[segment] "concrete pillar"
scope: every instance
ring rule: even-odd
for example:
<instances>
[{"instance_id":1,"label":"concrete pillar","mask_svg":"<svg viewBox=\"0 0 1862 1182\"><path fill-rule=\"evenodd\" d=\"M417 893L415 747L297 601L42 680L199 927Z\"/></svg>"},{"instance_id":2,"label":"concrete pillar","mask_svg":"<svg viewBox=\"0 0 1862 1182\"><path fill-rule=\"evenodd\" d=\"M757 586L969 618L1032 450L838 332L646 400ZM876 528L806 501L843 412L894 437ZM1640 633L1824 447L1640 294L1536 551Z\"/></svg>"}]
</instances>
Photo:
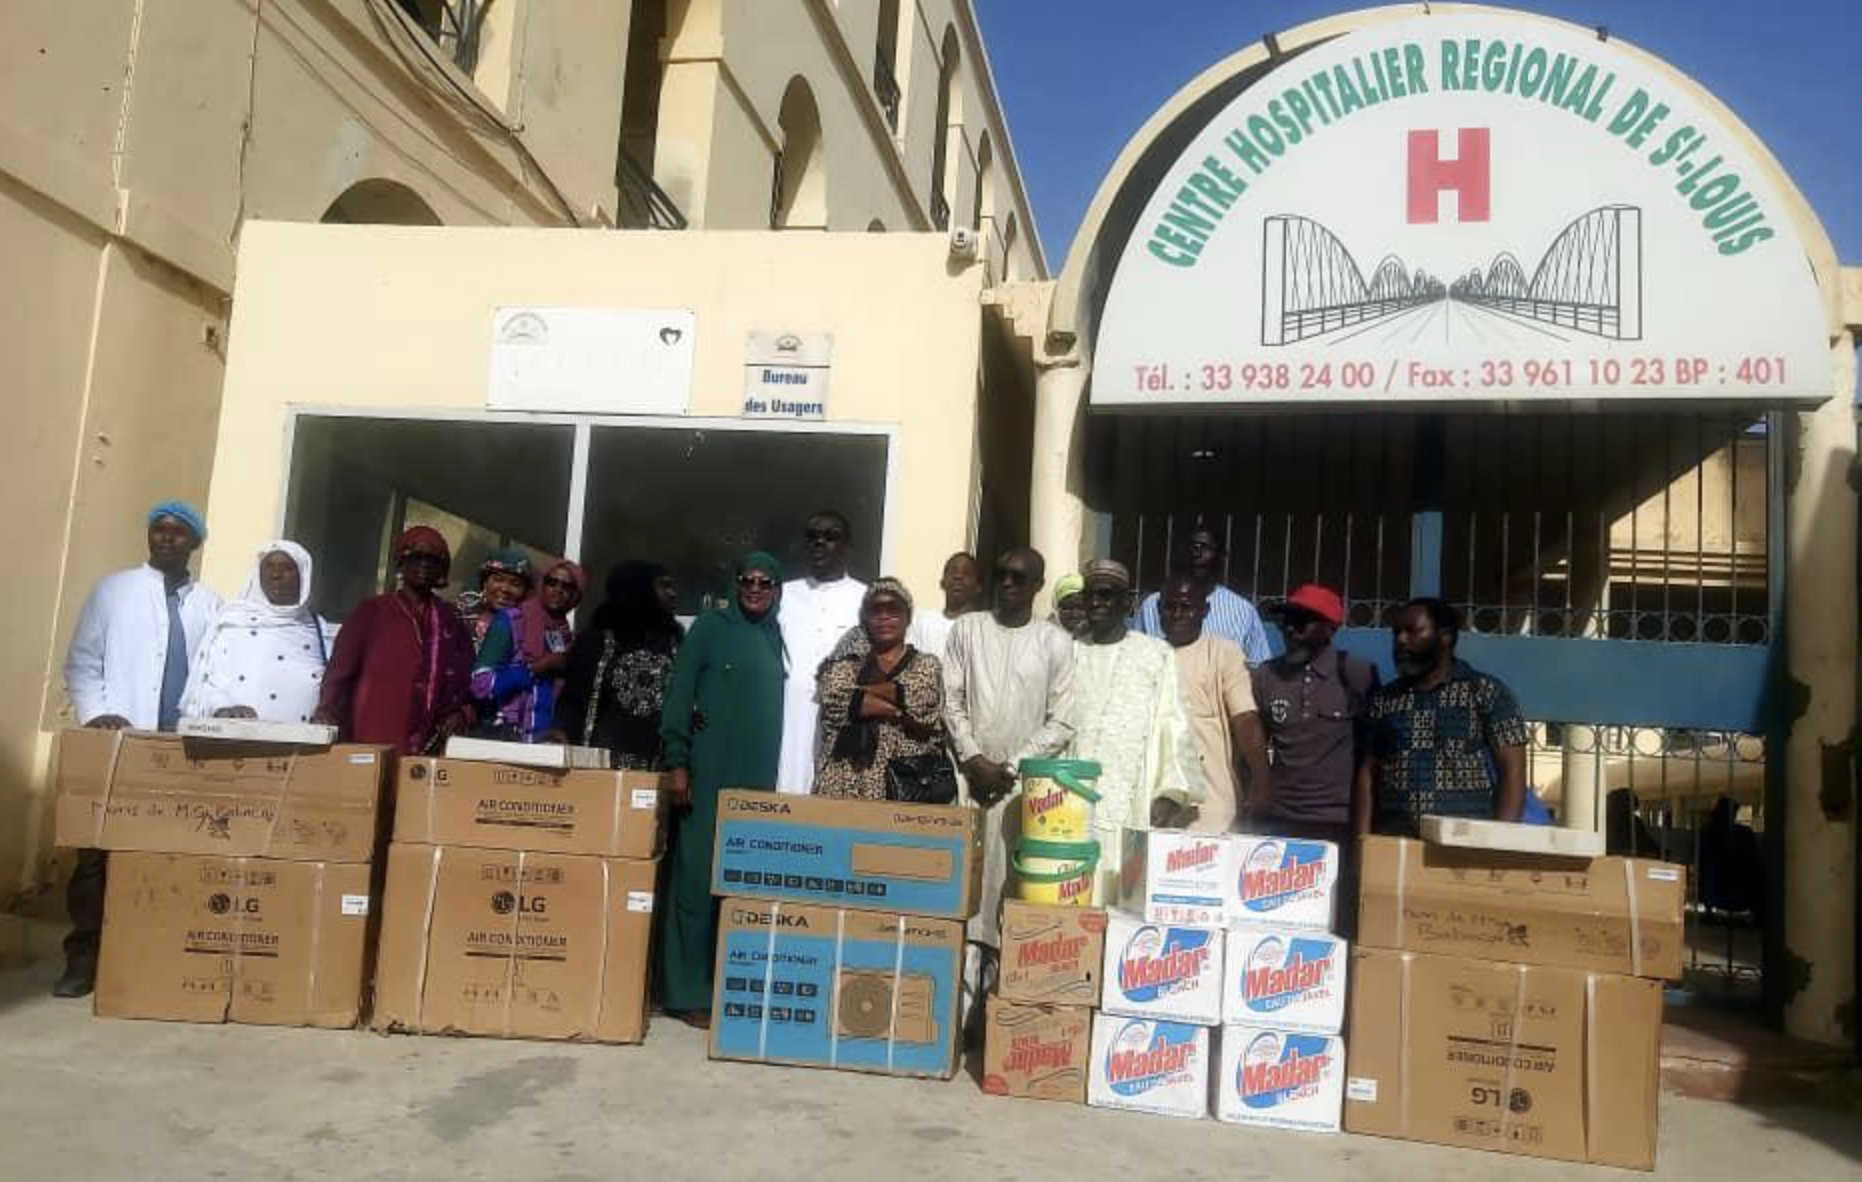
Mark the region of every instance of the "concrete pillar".
<instances>
[{"instance_id":1,"label":"concrete pillar","mask_svg":"<svg viewBox=\"0 0 1862 1182\"><path fill-rule=\"evenodd\" d=\"M1079 568L1084 555L1085 516L1083 498L1084 435L1081 411L1088 370L1076 357L1037 362L1030 492L1030 543L1046 557L1050 579Z\"/></svg>"},{"instance_id":2,"label":"concrete pillar","mask_svg":"<svg viewBox=\"0 0 1862 1182\"><path fill-rule=\"evenodd\" d=\"M1848 477L1857 454L1854 338L1846 333L1833 346L1834 395L1816 411L1796 416L1788 471L1786 635L1788 670L1794 697L1803 708L1791 724L1785 757L1784 918L1785 1025L1791 1035L1824 1043L1853 1047L1856 1037L1856 846L1852 740L1857 719L1857 505Z\"/></svg>"},{"instance_id":3,"label":"concrete pillar","mask_svg":"<svg viewBox=\"0 0 1862 1182\"><path fill-rule=\"evenodd\" d=\"M1570 724L1566 726L1562 754L1562 780L1559 817L1564 828L1597 832L1603 825L1603 809L1601 804L1603 763L1599 751L1602 728Z\"/></svg>"}]
</instances>

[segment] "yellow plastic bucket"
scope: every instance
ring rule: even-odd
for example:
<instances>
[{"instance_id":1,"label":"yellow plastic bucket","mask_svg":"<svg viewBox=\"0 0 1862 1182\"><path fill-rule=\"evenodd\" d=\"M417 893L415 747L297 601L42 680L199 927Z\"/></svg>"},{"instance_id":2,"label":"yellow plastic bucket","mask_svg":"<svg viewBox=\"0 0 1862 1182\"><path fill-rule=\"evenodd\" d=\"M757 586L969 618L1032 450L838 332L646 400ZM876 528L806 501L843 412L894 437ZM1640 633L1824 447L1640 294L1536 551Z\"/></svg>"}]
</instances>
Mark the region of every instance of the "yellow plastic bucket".
<instances>
[{"instance_id":1,"label":"yellow plastic bucket","mask_svg":"<svg viewBox=\"0 0 1862 1182\"><path fill-rule=\"evenodd\" d=\"M1098 841L1060 842L1023 839L1018 842L1012 862L1017 881L1017 897L1023 901L1061 906L1086 907L1092 906L1095 880L1101 851Z\"/></svg>"},{"instance_id":2,"label":"yellow plastic bucket","mask_svg":"<svg viewBox=\"0 0 1862 1182\"><path fill-rule=\"evenodd\" d=\"M1094 807L1100 798L1093 783L1103 772L1099 763L1084 760L1030 758L1020 761L1018 775L1021 792L1021 835L1038 841L1055 842L1085 842L1093 840Z\"/></svg>"}]
</instances>

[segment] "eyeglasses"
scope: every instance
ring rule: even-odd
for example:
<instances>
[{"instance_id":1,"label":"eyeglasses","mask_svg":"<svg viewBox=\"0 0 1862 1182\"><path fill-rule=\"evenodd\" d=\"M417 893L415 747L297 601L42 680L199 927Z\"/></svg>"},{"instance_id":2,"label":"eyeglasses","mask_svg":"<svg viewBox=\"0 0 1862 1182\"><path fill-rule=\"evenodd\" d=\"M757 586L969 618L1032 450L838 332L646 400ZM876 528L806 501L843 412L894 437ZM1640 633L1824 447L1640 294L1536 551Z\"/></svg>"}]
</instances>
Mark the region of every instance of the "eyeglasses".
<instances>
[{"instance_id":1,"label":"eyeglasses","mask_svg":"<svg viewBox=\"0 0 1862 1182\"><path fill-rule=\"evenodd\" d=\"M805 540L811 543L816 542L834 542L842 540L846 536L840 529L813 529L805 530L804 534Z\"/></svg>"},{"instance_id":2,"label":"eyeglasses","mask_svg":"<svg viewBox=\"0 0 1862 1182\"><path fill-rule=\"evenodd\" d=\"M408 550L403 553L400 560L403 565L423 564L437 566L447 565L447 559L441 555L422 550Z\"/></svg>"},{"instance_id":3,"label":"eyeglasses","mask_svg":"<svg viewBox=\"0 0 1862 1182\"><path fill-rule=\"evenodd\" d=\"M575 589L575 583L571 580L559 577L546 577L543 581L543 586L571 590Z\"/></svg>"},{"instance_id":4,"label":"eyeglasses","mask_svg":"<svg viewBox=\"0 0 1862 1182\"><path fill-rule=\"evenodd\" d=\"M739 575L736 582L740 588L751 590L765 590L772 589L775 585L774 581L765 576L757 575Z\"/></svg>"},{"instance_id":5,"label":"eyeglasses","mask_svg":"<svg viewBox=\"0 0 1862 1182\"><path fill-rule=\"evenodd\" d=\"M1013 568L998 568L995 573L997 581L1006 581L1019 586L1024 585L1031 581L1031 575L1029 571Z\"/></svg>"},{"instance_id":6,"label":"eyeglasses","mask_svg":"<svg viewBox=\"0 0 1862 1182\"><path fill-rule=\"evenodd\" d=\"M1124 588L1109 586L1099 586L1086 589L1085 596L1090 600L1104 602L1115 602L1129 595L1129 591Z\"/></svg>"}]
</instances>

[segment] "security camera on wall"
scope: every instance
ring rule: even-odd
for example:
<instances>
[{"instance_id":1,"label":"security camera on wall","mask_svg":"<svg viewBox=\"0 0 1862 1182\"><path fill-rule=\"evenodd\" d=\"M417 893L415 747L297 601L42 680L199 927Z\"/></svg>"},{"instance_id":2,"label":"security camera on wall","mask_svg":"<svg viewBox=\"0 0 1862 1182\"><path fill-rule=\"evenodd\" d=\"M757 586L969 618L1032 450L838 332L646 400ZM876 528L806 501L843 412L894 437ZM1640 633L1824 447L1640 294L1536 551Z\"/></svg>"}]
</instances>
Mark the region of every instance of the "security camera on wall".
<instances>
[{"instance_id":1,"label":"security camera on wall","mask_svg":"<svg viewBox=\"0 0 1862 1182\"><path fill-rule=\"evenodd\" d=\"M970 261L976 260L979 249L979 236L977 232L968 228L958 227L951 230L949 240L949 250L952 258Z\"/></svg>"}]
</instances>

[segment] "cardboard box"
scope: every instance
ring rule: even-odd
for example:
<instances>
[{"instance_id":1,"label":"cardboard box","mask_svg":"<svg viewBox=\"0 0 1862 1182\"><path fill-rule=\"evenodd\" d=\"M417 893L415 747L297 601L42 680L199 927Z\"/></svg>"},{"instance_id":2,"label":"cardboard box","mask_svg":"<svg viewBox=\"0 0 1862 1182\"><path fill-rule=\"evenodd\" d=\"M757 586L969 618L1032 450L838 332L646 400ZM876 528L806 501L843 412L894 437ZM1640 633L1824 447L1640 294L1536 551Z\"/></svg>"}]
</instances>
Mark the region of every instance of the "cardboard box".
<instances>
[{"instance_id":1,"label":"cardboard box","mask_svg":"<svg viewBox=\"0 0 1862 1182\"><path fill-rule=\"evenodd\" d=\"M785 795L764 791L729 790L720 794L712 892L724 896L761 898L964 920L975 913L980 892L981 836L977 810L961 806L930 806Z\"/></svg>"},{"instance_id":2,"label":"cardboard box","mask_svg":"<svg viewBox=\"0 0 1862 1182\"><path fill-rule=\"evenodd\" d=\"M1101 1008L1110 1014L1214 1026L1222 1021L1224 934L1222 929L1153 924L1115 910L1108 915Z\"/></svg>"},{"instance_id":3,"label":"cardboard box","mask_svg":"<svg viewBox=\"0 0 1862 1182\"><path fill-rule=\"evenodd\" d=\"M1216 1117L1223 1122L1311 1132L1338 1132L1340 1125L1347 1060L1343 1041L1335 1035L1225 1025L1219 1032L1219 1062L1216 1092Z\"/></svg>"},{"instance_id":4,"label":"cardboard box","mask_svg":"<svg viewBox=\"0 0 1862 1182\"><path fill-rule=\"evenodd\" d=\"M1311 1034L1335 1035L1343 1028L1349 963L1347 942L1340 937L1301 929L1262 925L1232 927L1225 935L1222 1022Z\"/></svg>"},{"instance_id":5,"label":"cardboard box","mask_svg":"<svg viewBox=\"0 0 1862 1182\"><path fill-rule=\"evenodd\" d=\"M997 993L1005 1000L1027 1003L1096 1006L1100 1002L1107 917L1103 910L1038 904L1005 898L1002 905Z\"/></svg>"},{"instance_id":6,"label":"cardboard box","mask_svg":"<svg viewBox=\"0 0 1862 1182\"><path fill-rule=\"evenodd\" d=\"M1684 946L1685 869L1669 863L1611 857L1584 859L1436 846L1410 839L1371 837L1362 841L1358 940L1364 946L1496 959L1667 979L1681 976Z\"/></svg>"},{"instance_id":7,"label":"cardboard box","mask_svg":"<svg viewBox=\"0 0 1862 1182\"><path fill-rule=\"evenodd\" d=\"M390 750L350 744L314 751L295 746L184 738L171 734L72 728L58 734L55 758L55 844L66 847L360 863L371 861L377 849L381 798Z\"/></svg>"},{"instance_id":8,"label":"cardboard box","mask_svg":"<svg viewBox=\"0 0 1862 1182\"><path fill-rule=\"evenodd\" d=\"M95 1003L98 1016L201 1022L349 1028L359 1020L371 941L371 869L367 864L131 852L111 857Z\"/></svg>"},{"instance_id":9,"label":"cardboard box","mask_svg":"<svg viewBox=\"0 0 1862 1182\"><path fill-rule=\"evenodd\" d=\"M378 1030L623 1043L641 1042L645 1034L647 969L657 865L653 862L546 853L395 843L389 849L373 1026Z\"/></svg>"},{"instance_id":10,"label":"cardboard box","mask_svg":"<svg viewBox=\"0 0 1862 1182\"><path fill-rule=\"evenodd\" d=\"M1233 850L1229 836L1178 831L1127 829L1124 833L1119 874L1118 907L1152 922L1220 927L1226 920L1233 864Z\"/></svg>"},{"instance_id":11,"label":"cardboard box","mask_svg":"<svg viewBox=\"0 0 1862 1182\"><path fill-rule=\"evenodd\" d=\"M656 858L662 849L662 794L659 774L605 770L555 770L490 762L428 757L399 760L394 836L396 842L559 853L645 860Z\"/></svg>"},{"instance_id":12,"label":"cardboard box","mask_svg":"<svg viewBox=\"0 0 1862 1182\"><path fill-rule=\"evenodd\" d=\"M1087 1099L1089 1106L1202 1119L1209 1114L1210 1029L1204 1026L1121 1017L1101 1012L1094 1017Z\"/></svg>"},{"instance_id":13,"label":"cardboard box","mask_svg":"<svg viewBox=\"0 0 1862 1182\"><path fill-rule=\"evenodd\" d=\"M950 1078L958 1063L958 1009L965 941L963 924L943 919L729 897L721 905L710 1051L712 1058L835 1068L892 1075Z\"/></svg>"},{"instance_id":14,"label":"cardboard box","mask_svg":"<svg viewBox=\"0 0 1862 1182\"><path fill-rule=\"evenodd\" d=\"M1328 842L1242 835L1201 834L1182 831L1127 830L1123 840L1118 889L1119 907L1153 922L1213 926L1259 922L1329 931L1333 925L1339 858L1337 847Z\"/></svg>"},{"instance_id":15,"label":"cardboard box","mask_svg":"<svg viewBox=\"0 0 1862 1182\"><path fill-rule=\"evenodd\" d=\"M993 995L988 1001L981 1089L988 1094L1085 1104L1094 1012L1086 1007L1023 1005Z\"/></svg>"},{"instance_id":16,"label":"cardboard box","mask_svg":"<svg viewBox=\"0 0 1862 1182\"><path fill-rule=\"evenodd\" d=\"M1233 857L1227 923L1267 923L1329 932L1334 924L1340 857L1337 845L1323 841L1269 837L1238 836L1231 839Z\"/></svg>"},{"instance_id":17,"label":"cardboard box","mask_svg":"<svg viewBox=\"0 0 1862 1182\"><path fill-rule=\"evenodd\" d=\"M1647 1170L1654 1166L1663 998L1660 982L1630 976L1362 948L1355 949L1344 1126L1351 1132Z\"/></svg>"}]
</instances>

